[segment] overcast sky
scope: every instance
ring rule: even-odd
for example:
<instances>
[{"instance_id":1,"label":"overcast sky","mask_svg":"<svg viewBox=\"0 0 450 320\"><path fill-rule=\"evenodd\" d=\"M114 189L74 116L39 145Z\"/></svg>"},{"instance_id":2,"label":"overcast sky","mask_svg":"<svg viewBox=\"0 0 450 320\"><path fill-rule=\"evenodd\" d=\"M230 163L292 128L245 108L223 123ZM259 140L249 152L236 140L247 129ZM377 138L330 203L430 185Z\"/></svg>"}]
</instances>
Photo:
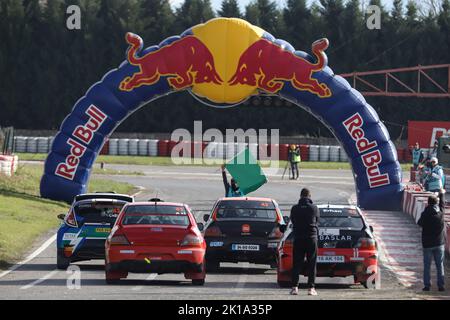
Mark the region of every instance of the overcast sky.
<instances>
[{"instance_id":1,"label":"overcast sky","mask_svg":"<svg viewBox=\"0 0 450 320\"><path fill-rule=\"evenodd\" d=\"M212 5L213 9L217 11L220 7L222 0L211 0ZM242 11L244 11L245 7L248 3L252 2L252 0L239 0L239 3ZM184 2L184 0L169 0L174 8L177 8L180 4ZM390 9L392 5L393 0L381 0L384 5L386 9ZM281 7L285 6L286 1L287 0L273 0ZM314 0L310 0L309 2L314 2Z\"/></svg>"}]
</instances>

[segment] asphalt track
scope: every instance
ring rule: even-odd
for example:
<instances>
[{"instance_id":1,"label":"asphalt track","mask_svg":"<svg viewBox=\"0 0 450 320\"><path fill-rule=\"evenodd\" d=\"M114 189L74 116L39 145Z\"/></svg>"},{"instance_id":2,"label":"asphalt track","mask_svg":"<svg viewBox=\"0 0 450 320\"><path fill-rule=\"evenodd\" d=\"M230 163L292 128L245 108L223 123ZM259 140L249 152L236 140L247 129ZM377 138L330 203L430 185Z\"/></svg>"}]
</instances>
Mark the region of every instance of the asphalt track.
<instances>
[{"instance_id":1,"label":"asphalt track","mask_svg":"<svg viewBox=\"0 0 450 320\"><path fill-rule=\"evenodd\" d=\"M103 261L77 262L75 271L56 270L56 249L54 240L48 247L30 260L5 275L0 274L0 299L162 299L179 300L202 299L355 299L411 299L429 297L418 293L418 285L408 287L400 282L397 274L381 262L381 286L378 290L368 289L353 284L352 278L317 278L319 297L310 297L306 295L306 289L300 291L300 296L289 296L289 289L280 289L276 282L276 272L267 266L244 263L238 264L223 264L219 273L207 275L206 284L202 287L195 287L181 275L130 274L128 278L117 285L106 285L104 278ZM202 221L203 214L207 213L216 199L223 196L224 192L220 171L213 167L162 167L126 166L114 165L110 169L139 171L146 174L138 176L105 176L105 178L131 183L144 188L137 196L138 200L144 200L157 196L167 201L185 202L194 210L197 220ZM301 171L300 181L281 180L282 170L276 174L269 175L269 182L252 195L272 197L278 201L285 215L289 215L289 208L297 201L301 188L305 186L311 189L315 203L347 203L355 200L355 191L352 174L347 170L307 170ZM51 237L53 232L41 239L30 253ZM401 221L410 219L405 215L396 213ZM80 281L73 280L79 274ZM306 280L301 278L302 284Z\"/></svg>"}]
</instances>

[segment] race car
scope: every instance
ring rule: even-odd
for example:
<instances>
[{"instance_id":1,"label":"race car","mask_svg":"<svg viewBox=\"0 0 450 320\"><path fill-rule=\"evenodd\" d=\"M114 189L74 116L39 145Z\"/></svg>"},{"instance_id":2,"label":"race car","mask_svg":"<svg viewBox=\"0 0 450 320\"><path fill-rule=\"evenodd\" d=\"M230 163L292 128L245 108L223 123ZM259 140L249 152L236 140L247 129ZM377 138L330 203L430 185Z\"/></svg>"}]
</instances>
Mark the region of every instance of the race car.
<instances>
[{"instance_id":1,"label":"race car","mask_svg":"<svg viewBox=\"0 0 450 320\"><path fill-rule=\"evenodd\" d=\"M127 203L135 201L133 197L127 195L111 193L92 193L77 195L70 209L67 214L61 214L57 217L63 221L57 233L57 269L66 269L73 262L85 260L100 259L104 259L105 254L104 250L105 242L123 206Z\"/></svg>"},{"instance_id":2,"label":"race car","mask_svg":"<svg viewBox=\"0 0 450 320\"><path fill-rule=\"evenodd\" d=\"M217 200L212 209L212 214L204 216L205 225L204 236L207 243L206 260L206 266L208 271L218 271L221 262L230 262L235 263L242 262L246 262L258 264L267 264L276 269L276 260L277 248L283 234L280 230L280 225L285 225L284 219L278 205L275 200L268 198L246 197L230 197Z\"/></svg>"},{"instance_id":3,"label":"race car","mask_svg":"<svg viewBox=\"0 0 450 320\"><path fill-rule=\"evenodd\" d=\"M317 272L317 277L341 277L354 276L354 283L360 283L367 288L369 283L374 283L375 279L374 275L377 271L378 255L377 243L373 235L373 229L366 221L361 211L358 207L351 205L318 205L320 213L318 243ZM293 237L291 222L286 229L278 250L278 255L277 280L280 287L287 287L291 286L291 276L293 261L292 245ZM305 275L304 270L300 273Z\"/></svg>"},{"instance_id":4,"label":"race car","mask_svg":"<svg viewBox=\"0 0 450 320\"><path fill-rule=\"evenodd\" d=\"M106 243L106 258L105 275L107 284L117 283L121 279L126 278L129 272L134 273L184 273L185 279L191 279L193 285L204 285L206 276L204 259L206 244L200 230L204 224L197 224L188 206L181 203L164 202L159 199L151 199L151 202L137 202L126 205L119 216Z\"/></svg>"}]
</instances>

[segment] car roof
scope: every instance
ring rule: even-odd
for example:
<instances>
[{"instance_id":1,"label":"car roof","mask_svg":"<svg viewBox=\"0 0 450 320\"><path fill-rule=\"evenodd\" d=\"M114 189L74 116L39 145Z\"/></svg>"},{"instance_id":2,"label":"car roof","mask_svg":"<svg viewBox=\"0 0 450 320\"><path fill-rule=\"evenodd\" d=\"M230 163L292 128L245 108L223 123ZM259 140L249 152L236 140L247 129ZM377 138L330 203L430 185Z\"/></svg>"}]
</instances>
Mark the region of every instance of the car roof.
<instances>
[{"instance_id":1,"label":"car roof","mask_svg":"<svg viewBox=\"0 0 450 320\"><path fill-rule=\"evenodd\" d=\"M359 208L355 205L347 204L320 204L316 206L320 209L326 208L333 209L352 209L356 210Z\"/></svg>"},{"instance_id":2,"label":"car roof","mask_svg":"<svg viewBox=\"0 0 450 320\"><path fill-rule=\"evenodd\" d=\"M174 202L167 202L159 201L155 202L145 201L141 201L139 202L134 202L129 204L129 206L148 205L168 206L187 206L186 204Z\"/></svg>"},{"instance_id":3,"label":"car roof","mask_svg":"<svg viewBox=\"0 0 450 320\"><path fill-rule=\"evenodd\" d=\"M126 204L130 202L118 199L106 199L108 198L103 199L99 198L101 199L88 199L80 200L76 202L74 202L73 206L78 206L82 204L90 204L105 203L122 204Z\"/></svg>"},{"instance_id":4,"label":"car roof","mask_svg":"<svg viewBox=\"0 0 450 320\"><path fill-rule=\"evenodd\" d=\"M234 201L238 200L245 201L274 201L274 200L270 198L260 197L222 197L224 198L219 198L218 201Z\"/></svg>"},{"instance_id":5,"label":"car roof","mask_svg":"<svg viewBox=\"0 0 450 320\"><path fill-rule=\"evenodd\" d=\"M102 193L98 192L100 193L91 193L81 194L76 196L75 195L74 202L78 202L84 200L93 200L106 199L111 201L112 200L119 200L127 202L133 202L135 197L124 194L108 193Z\"/></svg>"}]
</instances>

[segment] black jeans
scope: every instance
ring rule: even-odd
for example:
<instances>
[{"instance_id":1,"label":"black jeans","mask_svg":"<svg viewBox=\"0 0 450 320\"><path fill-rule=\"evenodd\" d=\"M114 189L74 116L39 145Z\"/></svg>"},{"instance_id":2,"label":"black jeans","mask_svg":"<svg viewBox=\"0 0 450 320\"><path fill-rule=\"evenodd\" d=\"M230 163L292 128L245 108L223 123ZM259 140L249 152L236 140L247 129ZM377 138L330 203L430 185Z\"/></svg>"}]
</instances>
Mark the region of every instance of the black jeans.
<instances>
[{"instance_id":1,"label":"black jeans","mask_svg":"<svg viewBox=\"0 0 450 320\"><path fill-rule=\"evenodd\" d=\"M291 162L291 168L292 174L292 178L295 179L299 177L298 162Z\"/></svg>"},{"instance_id":2,"label":"black jeans","mask_svg":"<svg viewBox=\"0 0 450 320\"><path fill-rule=\"evenodd\" d=\"M294 240L293 253L293 259L292 282L292 287L297 287L299 283L299 275L305 270L308 277L308 288L315 288L316 269L317 255L317 239L298 239Z\"/></svg>"}]
</instances>

